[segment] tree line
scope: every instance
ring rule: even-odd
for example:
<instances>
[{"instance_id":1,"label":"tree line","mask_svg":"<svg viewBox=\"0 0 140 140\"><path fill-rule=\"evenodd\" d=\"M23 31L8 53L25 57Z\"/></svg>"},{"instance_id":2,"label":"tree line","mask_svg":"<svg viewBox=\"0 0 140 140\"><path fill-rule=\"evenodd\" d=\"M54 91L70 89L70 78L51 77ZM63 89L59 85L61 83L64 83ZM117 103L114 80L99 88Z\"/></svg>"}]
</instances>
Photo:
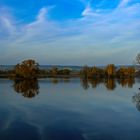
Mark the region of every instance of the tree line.
<instances>
[{"instance_id":1,"label":"tree line","mask_svg":"<svg viewBox=\"0 0 140 140\"><path fill-rule=\"evenodd\" d=\"M113 64L109 64L105 67L102 68L94 66L90 67L89 66L85 66L79 71L75 71L67 68L61 69L56 68L58 67L53 67L50 69L39 69L39 65L36 61L32 59L27 59L29 60L25 60L15 66L13 70L4 71L0 70L0 76L4 75L8 77L25 79L31 79L45 77L62 77L62 79L65 75L65 77L69 76L68 77L76 76L89 79L94 78L128 78L135 77L136 75L136 70L134 66L132 67L125 67L125 66L118 68ZM140 53L136 56L135 60L135 64L140 64Z\"/></svg>"},{"instance_id":2,"label":"tree line","mask_svg":"<svg viewBox=\"0 0 140 140\"><path fill-rule=\"evenodd\" d=\"M83 78L126 78L130 77L130 78L135 76L135 68L133 67L124 67L124 66L117 69L117 67L113 64L109 64L104 68L100 68L95 66L93 67L84 66L80 72L81 76L83 76Z\"/></svg>"}]
</instances>

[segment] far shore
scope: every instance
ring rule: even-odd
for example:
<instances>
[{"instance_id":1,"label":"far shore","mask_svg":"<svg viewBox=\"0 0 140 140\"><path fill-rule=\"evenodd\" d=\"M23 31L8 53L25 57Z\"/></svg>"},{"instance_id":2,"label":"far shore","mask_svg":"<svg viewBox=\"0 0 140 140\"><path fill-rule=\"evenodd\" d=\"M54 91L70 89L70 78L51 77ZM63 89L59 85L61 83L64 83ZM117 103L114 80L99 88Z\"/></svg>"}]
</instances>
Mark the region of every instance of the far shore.
<instances>
[{"instance_id":1,"label":"far shore","mask_svg":"<svg viewBox=\"0 0 140 140\"><path fill-rule=\"evenodd\" d=\"M92 79L112 79L110 78L119 79L124 79L135 78L139 78L140 72L139 68L137 68L133 66L124 66L118 67L113 64L109 64L105 67L88 66L84 66L80 68L82 69L77 70L66 67L62 68L55 67L49 68L40 69L38 64L33 60L26 60L21 63L16 65L13 69L9 70L4 70L0 69L0 77L1 79L5 78L15 80L15 79L22 80L27 79L31 79L54 78L73 78ZM32 65L30 66L31 65L27 65L31 63L32 61Z\"/></svg>"}]
</instances>

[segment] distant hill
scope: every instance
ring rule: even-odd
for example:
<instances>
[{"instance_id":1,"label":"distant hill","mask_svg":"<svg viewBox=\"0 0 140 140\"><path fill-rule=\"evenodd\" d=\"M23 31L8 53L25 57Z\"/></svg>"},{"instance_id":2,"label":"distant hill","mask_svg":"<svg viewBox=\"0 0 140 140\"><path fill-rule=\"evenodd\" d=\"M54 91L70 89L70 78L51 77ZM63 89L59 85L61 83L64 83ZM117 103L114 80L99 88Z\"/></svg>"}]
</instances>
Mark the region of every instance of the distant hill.
<instances>
[{"instance_id":1,"label":"distant hill","mask_svg":"<svg viewBox=\"0 0 140 140\"><path fill-rule=\"evenodd\" d=\"M65 68L77 71L82 70L80 69L84 66L79 66L65 65L40 65L39 68L42 69L51 69L53 67L57 67L59 69L64 69ZM15 65L0 65L0 70L10 70L14 69ZM140 70L140 66L138 65L116 65L117 69L119 69L119 68L124 66L125 67L134 67L138 70ZM102 66L100 65L99 67L99 65L96 67L103 68L107 66Z\"/></svg>"}]
</instances>

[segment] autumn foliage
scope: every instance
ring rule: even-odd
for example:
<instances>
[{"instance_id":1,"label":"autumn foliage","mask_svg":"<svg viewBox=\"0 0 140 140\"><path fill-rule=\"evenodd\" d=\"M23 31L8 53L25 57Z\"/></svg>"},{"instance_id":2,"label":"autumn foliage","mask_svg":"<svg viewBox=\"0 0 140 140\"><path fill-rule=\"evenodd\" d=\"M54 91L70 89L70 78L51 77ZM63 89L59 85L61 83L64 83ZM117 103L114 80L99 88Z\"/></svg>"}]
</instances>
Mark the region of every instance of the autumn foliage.
<instances>
[{"instance_id":1,"label":"autumn foliage","mask_svg":"<svg viewBox=\"0 0 140 140\"><path fill-rule=\"evenodd\" d=\"M33 78L37 78L38 76L39 69L38 66L39 66L37 62L35 60L29 59L30 60L25 60L20 63L16 65L14 70L15 72L15 77L18 78L28 78L32 79Z\"/></svg>"},{"instance_id":2,"label":"autumn foliage","mask_svg":"<svg viewBox=\"0 0 140 140\"><path fill-rule=\"evenodd\" d=\"M113 64L108 64L106 67L102 68L94 67L96 66L92 67L84 66L80 73L82 74L80 75L84 78L125 78L134 77L135 75L135 68L133 67L122 67L118 68Z\"/></svg>"}]
</instances>

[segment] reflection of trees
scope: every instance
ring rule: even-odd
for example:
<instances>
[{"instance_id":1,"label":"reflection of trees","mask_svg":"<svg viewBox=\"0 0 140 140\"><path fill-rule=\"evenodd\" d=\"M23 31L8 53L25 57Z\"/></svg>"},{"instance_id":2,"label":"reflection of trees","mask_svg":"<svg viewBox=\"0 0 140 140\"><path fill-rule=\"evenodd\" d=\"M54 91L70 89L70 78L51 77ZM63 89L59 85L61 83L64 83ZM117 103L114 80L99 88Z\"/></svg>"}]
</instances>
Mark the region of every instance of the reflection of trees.
<instances>
[{"instance_id":1,"label":"reflection of trees","mask_svg":"<svg viewBox=\"0 0 140 140\"><path fill-rule=\"evenodd\" d=\"M39 89L38 80L36 79L30 79L28 80L15 80L14 82L14 86L13 84L14 89L17 93L21 93L24 97L32 98L33 97L39 93Z\"/></svg>"},{"instance_id":2,"label":"reflection of trees","mask_svg":"<svg viewBox=\"0 0 140 140\"><path fill-rule=\"evenodd\" d=\"M132 100L136 105L137 110L140 111L140 93L136 94L132 97Z\"/></svg>"},{"instance_id":3,"label":"reflection of trees","mask_svg":"<svg viewBox=\"0 0 140 140\"><path fill-rule=\"evenodd\" d=\"M69 83L70 82L70 78L69 77L65 77L64 79L63 77L63 81L66 83Z\"/></svg>"},{"instance_id":4,"label":"reflection of trees","mask_svg":"<svg viewBox=\"0 0 140 140\"><path fill-rule=\"evenodd\" d=\"M128 80L128 87L132 88L134 83L135 83L135 79L134 78L130 78L126 80Z\"/></svg>"},{"instance_id":5,"label":"reflection of trees","mask_svg":"<svg viewBox=\"0 0 140 140\"><path fill-rule=\"evenodd\" d=\"M88 79L86 78L82 78L81 80L81 84L84 89L88 89L89 88Z\"/></svg>"},{"instance_id":6,"label":"reflection of trees","mask_svg":"<svg viewBox=\"0 0 140 140\"><path fill-rule=\"evenodd\" d=\"M54 78L50 81L54 84L57 84L59 82L57 78Z\"/></svg>"},{"instance_id":7,"label":"reflection of trees","mask_svg":"<svg viewBox=\"0 0 140 140\"><path fill-rule=\"evenodd\" d=\"M84 78L82 79L81 80L82 86L84 89L88 89L89 88L89 84L93 87L91 88L96 88L99 84L104 83L108 90L114 90L116 86L115 80L113 79L107 79L105 80L101 78L89 79Z\"/></svg>"},{"instance_id":8,"label":"reflection of trees","mask_svg":"<svg viewBox=\"0 0 140 140\"><path fill-rule=\"evenodd\" d=\"M105 80L105 85L108 90L114 90L116 87L116 82L114 78L110 78Z\"/></svg>"},{"instance_id":9,"label":"reflection of trees","mask_svg":"<svg viewBox=\"0 0 140 140\"><path fill-rule=\"evenodd\" d=\"M91 84L92 88L96 88L99 84L104 83L105 83L105 80L102 78L93 78L95 79L89 78L90 79L86 78L82 78L84 79L81 79L81 84L84 89L88 89Z\"/></svg>"},{"instance_id":10,"label":"reflection of trees","mask_svg":"<svg viewBox=\"0 0 140 140\"><path fill-rule=\"evenodd\" d=\"M62 83L60 82L69 83L70 82L70 78L69 77L65 77L63 78L51 78L50 82L52 82L54 84L58 84L59 82Z\"/></svg>"},{"instance_id":11,"label":"reflection of trees","mask_svg":"<svg viewBox=\"0 0 140 140\"><path fill-rule=\"evenodd\" d=\"M133 78L121 78L123 79L118 79L118 83L121 84L122 87L126 87L127 86L131 88L132 88L134 83L135 83L135 79Z\"/></svg>"},{"instance_id":12,"label":"reflection of trees","mask_svg":"<svg viewBox=\"0 0 140 140\"><path fill-rule=\"evenodd\" d=\"M93 79L89 79L88 82L91 84L92 88L96 88L99 84L104 83L104 80L101 78L97 78Z\"/></svg>"},{"instance_id":13,"label":"reflection of trees","mask_svg":"<svg viewBox=\"0 0 140 140\"><path fill-rule=\"evenodd\" d=\"M99 84L104 83L104 84L108 90L114 90L116 87L116 79L114 78L110 78L106 79L102 78L93 78L95 79L89 78L82 78L81 80L81 84L84 89L88 89L91 84L92 88L96 88ZM133 78L126 78L128 79L122 78L124 79L117 79L118 83L123 87L129 86L128 87L132 88L134 83L135 83L135 79Z\"/></svg>"}]
</instances>

